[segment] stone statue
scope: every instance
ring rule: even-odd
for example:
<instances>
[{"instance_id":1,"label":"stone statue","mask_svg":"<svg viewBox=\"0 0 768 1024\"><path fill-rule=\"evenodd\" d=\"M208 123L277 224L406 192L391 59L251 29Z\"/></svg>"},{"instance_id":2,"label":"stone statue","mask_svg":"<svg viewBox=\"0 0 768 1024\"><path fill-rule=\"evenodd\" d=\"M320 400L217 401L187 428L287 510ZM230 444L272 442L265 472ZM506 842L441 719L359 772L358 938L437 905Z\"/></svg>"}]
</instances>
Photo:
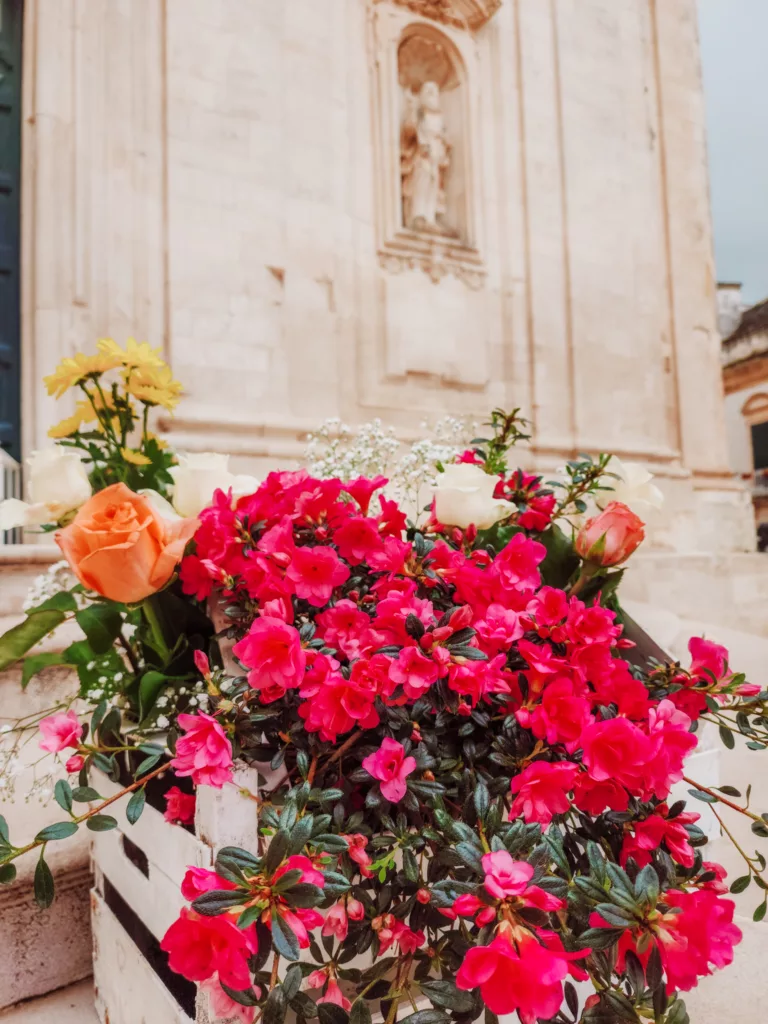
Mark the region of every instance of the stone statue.
<instances>
[{"instance_id":1,"label":"stone statue","mask_svg":"<svg viewBox=\"0 0 768 1024\"><path fill-rule=\"evenodd\" d=\"M401 128L401 176L404 226L409 229L442 234L455 234L445 223L446 204L445 183L451 160L451 146L447 139L439 86L433 81L426 81L415 95L411 89L405 89L405 110Z\"/></svg>"}]
</instances>

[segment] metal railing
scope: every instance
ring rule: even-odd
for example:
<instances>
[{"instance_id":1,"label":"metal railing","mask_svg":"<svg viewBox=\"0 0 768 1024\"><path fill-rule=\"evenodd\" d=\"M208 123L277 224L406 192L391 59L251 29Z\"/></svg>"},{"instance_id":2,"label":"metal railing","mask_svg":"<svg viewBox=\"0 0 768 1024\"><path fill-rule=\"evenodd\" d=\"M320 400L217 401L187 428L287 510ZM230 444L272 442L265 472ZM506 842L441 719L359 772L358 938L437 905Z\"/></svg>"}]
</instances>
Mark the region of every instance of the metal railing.
<instances>
[{"instance_id":1,"label":"metal railing","mask_svg":"<svg viewBox=\"0 0 768 1024\"><path fill-rule=\"evenodd\" d=\"M16 498L21 499L23 495L23 467L0 447L0 501L9 498ZM19 544L23 543L23 532L21 528L5 531L0 531L0 545Z\"/></svg>"}]
</instances>

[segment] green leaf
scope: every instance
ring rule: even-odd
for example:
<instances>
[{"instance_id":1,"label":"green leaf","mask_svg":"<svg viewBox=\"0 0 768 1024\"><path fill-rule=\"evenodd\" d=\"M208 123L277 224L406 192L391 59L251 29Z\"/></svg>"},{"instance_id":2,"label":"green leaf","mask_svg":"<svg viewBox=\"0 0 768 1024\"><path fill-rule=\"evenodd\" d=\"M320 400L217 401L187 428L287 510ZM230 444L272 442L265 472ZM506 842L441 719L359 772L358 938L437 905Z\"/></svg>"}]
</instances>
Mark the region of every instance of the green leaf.
<instances>
[{"instance_id":1,"label":"green leaf","mask_svg":"<svg viewBox=\"0 0 768 1024\"><path fill-rule=\"evenodd\" d=\"M321 1024L348 1024L349 1016L345 1010L333 1003L318 1003L317 1008L318 1016Z\"/></svg>"},{"instance_id":2,"label":"green leaf","mask_svg":"<svg viewBox=\"0 0 768 1024\"><path fill-rule=\"evenodd\" d=\"M262 1018L264 1024L283 1024L286 1015L288 1002L283 989L282 985L277 985L269 994L265 1003Z\"/></svg>"},{"instance_id":3,"label":"green leaf","mask_svg":"<svg viewBox=\"0 0 768 1024\"><path fill-rule=\"evenodd\" d=\"M342 895L350 889L351 885L350 881L340 872L323 871L325 881L324 890L326 896L333 897L337 897Z\"/></svg>"},{"instance_id":4,"label":"green leaf","mask_svg":"<svg viewBox=\"0 0 768 1024\"><path fill-rule=\"evenodd\" d=\"M134 779L138 779L149 772L157 766L161 759L162 754L154 754L143 759L134 773Z\"/></svg>"},{"instance_id":5,"label":"green leaf","mask_svg":"<svg viewBox=\"0 0 768 1024\"><path fill-rule=\"evenodd\" d=\"M343 837L328 833L323 833L312 837L311 842L318 850L329 852L338 853L345 852L349 846L348 841Z\"/></svg>"},{"instance_id":6,"label":"green leaf","mask_svg":"<svg viewBox=\"0 0 768 1024\"><path fill-rule=\"evenodd\" d=\"M10 845L8 825L5 818L0 814L0 843L6 845Z\"/></svg>"},{"instance_id":7,"label":"green leaf","mask_svg":"<svg viewBox=\"0 0 768 1024\"><path fill-rule=\"evenodd\" d=\"M435 1004L460 1013L468 1013L472 1010L474 1003L474 996L472 992L459 990L454 982L450 980L430 981L421 983L422 992Z\"/></svg>"},{"instance_id":8,"label":"green leaf","mask_svg":"<svg viewBox=\"0 0 768 1024\"><path fill-rule=\"evenodd\" d=\"M719 798L715 795L695 789L689 789L688 792L694 798L703 802L712 803L717 803Z\"/></svg>"},{"instance_id":9,"label":"green leaf","mask_svg":"<svg viewBox=\"0 0 768 1024\"><path fill-rule=\"evenodd\" d=\"M310 883L299 883L284 893L284 898L291 907L310 908L318 905L323 899L324 894L322 889L317 886Z\"/></svg>"},{"instance_id":10,"label":"green leaf","mask_svg":"<svg viewBox=\"0 0 768 1024\"><path fill-rule=\"evenodd\" d=\"M16 864L11 863L0 865L0 884L7 884L11 883L15 880L17 872Z\"/></svg>"},{"instance_id":11,"label":"green leaf","mask_svg":"<svg viewBox=\"0 0 768 1024\"><path fill-rule=\"evenodd\" d=\"M538 536L537 540L544 544L547 550L547 555L539 567L545 584L563 589L573 574L579 568L580 560L576 554L571 540L558 525L554 524Z\"/></svg>"},{"instance_id":12,"label":"green leaf","mask_svg":"<svg viewBox=\"0 0 768 1024\"><path fill-rule=\"evenodd\" d=\"M97 654L105 654L112 646L122 627L123 620L119 610L111 603L100 603L87 606L76 613L75 618L78 624L83 631L93 651Z\"/></svg>"},{"instance_id":13,"label":"green leaf","mask_svg":"<svg viewBox=\"0 0 768 1024\"><path fill-rule=\"evenodd\" d=\"M30 614L40 611L47 610L55 610L63 612L69 612L77 610L77 602L72 592L68 591L60 591L34 608L30 610Z\"/></svg>"},{"instance_id":14,"label":"green leaf","mask_svg":"<svg viewBox=\"0 0 768 1024\"><path fill-rule=\"evenodd\" d=\"M272 933L272 939L275 950L282 956L288 960L293 961L297 960L300 954L300 949L298 941L293 931L288 925L274 910L271 917Z\"/></svg>"},{"instance_id":15,"label":"green leaf","mask_svg":"<svg viewBox=\"0 0 768 1024\"><path fill-rule=\"evenodd\" d=\"M87 786L76 787L72 794L73 800L76 802L87 803L103 799L99 793L94 789Z\"/></svg>"},{"instance_id":16,"label":"green leaf","mask_svg":"<svg viewBox=\"0 0 768 1024\"><path fill-rule=\"evenodd\" d=\"M609 924L621 928L626 928L631 924L636 923L636 919L632 912L621 907L606 903L600 903L595 908L596 912Z\"/></svg>"},{"instance_id":17,"label":"green leaf","mask_svg":"<svg viewBox=\"0 0 768 1024\"><path fill-rule=\"evenodd\" d=\"M250 1007L258 1005L258 1001L252 988L248 990L234 990L219 979L219 983L224 992L235 1002L240 1005Z\"/></svg>"},{"instance_id":18,"label":"green leaf","mask_svg":"<svg viewBox=\"0 0 768 1024\"><path fill-rule=\"evenodd\" d=\"M55 892L55 883L51 872L42 854L36 866L34 878L34 895L37 905L42 909L47 909L53 903Z\"/></svg>"},{"instance_id":19,"label":"green leaf","mask_svg":"<svg viewBox=\"0 0 768 1024\"><path fill-rule=\"evenodd\" d=\"M298 854L302 852L311 835L314 823L313 815L308 814L298 820L296 824L290 832L290 838L288 848L288 856Z\"/></svg>"},{"instance_id":20,"label":"green leaf","mask_svg":"<svg viewBox=\"0 0 768 1024\"><path fill-rule=\"evenodd\" d=\"M647 864L639 873L635 880L634 888L636 896L640 899L646 898L651 907L655 905L659 897L660 887L658 875L652 865Z\"/></svg>"},{"instance_id":21,"label":"green leaf","mask_svg":"<svg viewBox=\"0 0 768 1024\"><path fill-rule=\"evenodd\" d=\"M247 894L242 890L210 890L195 899L192 903L192 909L204 916L216 916L234 907L242 905L247 899Z\"/></svg>"},{"instance_id":22,"label":"green leaf","mask_svg":"<svg viewBox=\"0 0 768 1024\"><path fill-rule=\"evenodd\" d=\"M448 1024L449 1018L444 1012L434 1009L423 1009L409 1015L398 1022L398 1024Z\"/></svg>"},{"instance_id":23,"label":"green leaf","mask_svg":"<svg viewBox=\"0 0 768 1024\"><path fill-rule=\"evenodd\" d=\"M370 1010L366 1001L364 998L358 998L352 1005L350 1013L350 1024L372 1024L372 1018Z\"/></svg>"},{"instance_id":24,"label":"green leaf","mask_svg":"<svg viewBox=\"0 0 768 1024\"><path fill-rule=\"evenodd\" d=\"M478 779L474 791L473 797L476 814L479 820L483 821L488 813L490 802L490 798L488 788L483 780Z\"/></svg>"},{"instance_id":25,"label":"green leaf","mask_svg":"<svg viewBox=\"0 0 768 1024\"><path fill-rule=\"evenodd\" d=\"M754 912L753 917L753 921L758 922L762 921L765 917L768 909L768 904L764 901Z\"/></svg>"},{"instance_id":26,"label":"green leaf","mask_svg":"<svg viewBox=\"0 0 768 1024\"><path fill-rule=\"evenodd\" d=\"M142 675L139 685L139 717L143 721L154 707L157 700L163 691L169 684L168 676L160 672L151 670Z\"/></svg>"},{"instance_id":27,"label":"green leaf","mask_svg":"<svg viewBox=\"0 0 768 1024\"><path fill-rule=\"evenodd\" d=\"M45 668L53 666L67 664L65 656L59 652L44 652L34 655L28 656L23 662L21 683L22 689L26 689L29 682L33 676Z\"/></svg>"},{"instance_id":28,"label":"green leaf","mask_svg":"<svg viewBox=\"0 0 768 1024\"><path fill-rule=\"evenodd\" d=\"M289 834L281 829L271 838L267 851L265 861L265 870L270 875L275 871L285 858L289 847Z\"/></svg>"},{"instance_id":29,"label":"green leaf","mask_svg":"<svg viewBox=\"0 0 768 1024\"><path fill-rule=\"evenodd\" d=\"M135 791L131 797L126 808L126 818L131 825L134 825L140 818L145 806L146 798L145 788L143 786Z\"/></svg>"},{"instance_id":30,"label":"green leaf","mask_svg":"<svg viewBox=\"0 0 768 1024\"><path fill-rule=\"evenodd\" d=\"M591 948L594 950L602 950L608 948L617 942L626 926L626 922L622 929L612 928L589 928L578 937L578 943L583 948Z\"/></svg>"},{"instance_id":31,"label":"green leaf","mask_svg":"<svg viewBox=\"0 0 768 1024\"><path fill-rule=\"evenodd\" d=\"M292 1000L299 990L303 979L303 973L300 965L296 964L289 968L282 983L284 991L288 1000Z\"/></svg>"},{"instance_id":32,"label":"green leaf","mask_svg":"<svg viewBox=\"0 0 768 1024\"><path fill-rule=\"evenodd\" d=\"M102 814L98 814L86 820L87 828L94 832L100 832L109 831L117 828L118 824L117 820L113 816Z\"/></svg>"},{"instance_id":33,"label":"green leaf","mask_svg":"<svg viewBox=\"0 0 768 1024\"><path fill-rule=\"evenodd\" d=\"M734 894L740 893L746 890L750 884L751 880L751 875L748 874L735 879L730 886L730 892Z\"/></svg>"},{"instance_id":34,"label":"green leaf","mask_svg":"<svg viewBox=\"0 0 768 1024\"><path fill-rule=\"evenodd\" d=\"M14 664L31 648L66 619L64 612L53 609L29 613L27 618L13 627L0 637L0 672Z\"/></svg>"},{"instance_id":35,"label":"green leaf","mask_svg":"<svg viewBox=\"0 0 768 1024\"><path fill-rule=\"evenodd\" d=\"M59 806L66 812L71 813L73 801L72 790L67 780L60 780L55 784L54 791L54 797Z\"/></svg>"},{"instance_id":36,"label":"green leaf","mask_svg":"<svg viewBox=\"0 0 768 1024\"><path fill-rule=\"evenodd\" d=\"M683 1000L677 998L670 1008L666 1018L665 1024L690 1024L690 1018Z\"/></svg>"},{"instance_id":37,"label":"green leaf","mask_svg":"<svg viewBox=\"0 0 768 1024\"><path fill-rule=\"evenodd\" d=\"M73 821L66 821L49 825L42 829L35 837L35 841L44 842L66 839L78 831L78 824Z\"/></svg>"},{"instance_id":38,"label":"green leaf","mask_svg":"<svg viewBox=\"0 0 768 1024\"><path fill-rule=\"evenodd\" d=\"M735 741L732 731L722 724L719 727L719 733L721 741L727 749L734 749L735 745Z\"/></svg>"}]
</instances>

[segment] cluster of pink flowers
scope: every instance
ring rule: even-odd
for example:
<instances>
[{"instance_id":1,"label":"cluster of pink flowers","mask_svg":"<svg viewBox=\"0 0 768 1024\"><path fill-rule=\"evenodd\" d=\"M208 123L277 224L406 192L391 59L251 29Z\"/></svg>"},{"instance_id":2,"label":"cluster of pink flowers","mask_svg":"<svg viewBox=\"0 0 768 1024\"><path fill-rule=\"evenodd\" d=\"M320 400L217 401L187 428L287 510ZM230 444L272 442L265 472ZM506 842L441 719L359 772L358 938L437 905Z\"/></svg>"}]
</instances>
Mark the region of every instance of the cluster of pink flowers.
<instances>
[{"instance_id":1,"label":"cluster of pink flowers","mask_svg":"<svg viewBox=\"0 0 768 1024\"><path fill-rule=\"evenodd\" d=\"M334 744L354 729L370 730L362 767L385 801L398 804L421 774L412 751L421 739L418 728L404 745L381 730L382 708L408 707L440 688L442 708L462 718L492 704L531 735L530 751L512 779L510 818L546 826L573 808L594 817L641 803L647 808L626 826L619 860L643 866L661 846L684 868L695 863L688 827L698 815L670 812L666 800L696 742L690 726L706 705L706 696L737 692L727 668L727 652L705 640L691 641L691 670L679 672L660 701L619 655L628 644L613 611L541 582L540 567L548 550L524 531L547 527L555 499L540 490L540 480L521 473L499 483L499 494L528 504L522 527L497 554L471 544L470 531L447 533L433 521L431 537L406 540L404 512L381 495L372 509L373 496L386 480L318 480L303 471L272 473L256 492L235 502L221 491L201 515L194 550L181 565L184 592L201 600L216 590L248 612L247 631L235 645L254 703L293 702L307 732ZM558 935L546 927L521 926L518 910L559 911L564 902L532 882L534 867L501 850L483 856L483 893L460 895L442 915L496 928L491 943L469 949L456 979L459 988L479 988L484 1002L495 1014L517 1011L524 1024L555 1015L561 1004L565 977L587 977L579 961L587 952L567 953ZM664 895L668 911L647 924L661 945L671 987L687 988L710 967L728 962L739 931L732 923L733 904L720 898L718 884ZM165 940L173 968L207 984L217 977L238 989L249 983L242 968L254 939L226 917L203 920L187 911ZM196 782L220 787L231 778L233 746L218 717L181 715L174 768ZM362 904L346 897L322 913L276 907L304 949L313 927L343 942L351 921L363 918ZM613 565L642 539L642 524L617 514L591 527L581 555ZM423 947L426 935L388 912L371 920L382 953L393 946L403 955ZM347 855L364 879L372 876L365 835L347 835ZM305 857L293 856L277 872L300 869L304 880L322 888L323 874ZM310 984L327 986L323 1000L346 1005L332 974L318 972ZM187 884L188 899L211 885L198 873Z\"/></svg>"}]
</instances>

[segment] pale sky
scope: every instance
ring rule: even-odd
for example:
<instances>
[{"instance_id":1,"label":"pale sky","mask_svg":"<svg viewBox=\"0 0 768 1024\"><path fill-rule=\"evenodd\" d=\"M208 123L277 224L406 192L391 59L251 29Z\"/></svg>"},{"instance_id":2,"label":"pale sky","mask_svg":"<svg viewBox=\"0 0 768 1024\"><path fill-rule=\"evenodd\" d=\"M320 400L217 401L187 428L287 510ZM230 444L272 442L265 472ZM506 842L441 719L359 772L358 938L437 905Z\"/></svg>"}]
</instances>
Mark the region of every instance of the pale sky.
<instances>
[{"instance_id":1,"label":"pale sky","mask_svg":"<svg viewBox=\"0 0 768 1024\"><path fill-rule=\"evenodd\" d=\"M768 297L768 77L766 73L766 46L768 42L768 0L698 0L702 59L705 90L715 248L718 280L743 282L745 300L752 305Z\"/></svg>"}]
</instances>

